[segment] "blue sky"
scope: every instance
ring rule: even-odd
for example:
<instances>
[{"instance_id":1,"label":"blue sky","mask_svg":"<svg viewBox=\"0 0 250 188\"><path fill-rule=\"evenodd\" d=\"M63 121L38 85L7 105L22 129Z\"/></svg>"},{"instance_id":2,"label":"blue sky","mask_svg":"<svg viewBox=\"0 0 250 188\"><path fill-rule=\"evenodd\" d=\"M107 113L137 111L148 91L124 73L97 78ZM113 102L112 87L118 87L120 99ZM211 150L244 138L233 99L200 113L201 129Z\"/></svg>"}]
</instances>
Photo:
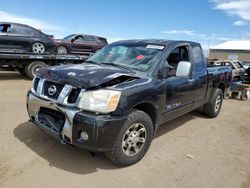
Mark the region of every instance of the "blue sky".
<instances>
[{"instance_id":1,"label":"blue sky","mask_svg":"<svg viewBox=\"0 0 250 188\"><path fill-rule=\"evenodd\" d=\"M72 33L84 33L100 35L106 37L109 41L113 41L121 39L142 38L157 38L168 39L193 40L202 43L204 48L229 40L250 39L250 0L155 0L98 0L62 0L58 1L46 0L41 1L23 0L1 0L0 13L0 21L8 21L19 22L31 25L47 33L52 34L59 38Z\"/></svg>"}]
</instances>

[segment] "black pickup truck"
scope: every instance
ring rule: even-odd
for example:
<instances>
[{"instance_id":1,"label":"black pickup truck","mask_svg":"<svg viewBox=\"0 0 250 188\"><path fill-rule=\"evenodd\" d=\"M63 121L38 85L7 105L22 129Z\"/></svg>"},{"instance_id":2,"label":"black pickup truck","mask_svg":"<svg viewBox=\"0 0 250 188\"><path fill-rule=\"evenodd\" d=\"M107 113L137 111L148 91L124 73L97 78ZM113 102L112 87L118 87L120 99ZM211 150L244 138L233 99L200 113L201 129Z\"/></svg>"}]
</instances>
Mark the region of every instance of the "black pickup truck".
<instances>
[{"instance_id":1,"label":"black pickup truck","mask_svg":"<svg viewBox=\"0 0 250 188\"><path fill-rule=\"evenodd\" d=\"M27 95L27 107L30 120L37 126L49 134L66 143L93 151L105 152L108 158L118 165L125 166L138 162L146 153L158 127L162 124L198 108L202 109L203 113L212 118L216 117L220 111L224 94L229 86L232 75L231 68L227 66L207 68L200 43L184 41L154 40L129 40L113 43L103 48L81 64L50 67L40 69L34 79L30 90Z\"/></svg>"}]
</instances>

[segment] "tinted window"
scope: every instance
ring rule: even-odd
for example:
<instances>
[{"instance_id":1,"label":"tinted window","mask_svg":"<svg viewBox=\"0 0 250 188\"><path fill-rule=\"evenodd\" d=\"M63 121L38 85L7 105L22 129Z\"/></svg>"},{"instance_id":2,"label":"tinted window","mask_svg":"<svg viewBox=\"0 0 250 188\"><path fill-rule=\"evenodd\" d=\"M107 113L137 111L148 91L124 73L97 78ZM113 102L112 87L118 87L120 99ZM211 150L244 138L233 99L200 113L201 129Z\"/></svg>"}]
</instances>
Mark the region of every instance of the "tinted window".
<instances>
[{"instance_id":1,"label":"tinted window","mask_svg":"<svg viewBox=\"0 0 250 188\"><path fill-rule=\"evenodd\" d=\"M11 28L10 24L1 24L0 27L0 32L1 32L5 33L10 32L10 28Z\"/></svg>"},{"instance_id":2,"label":"tinted window","mask_svg":"<svg viewBox=\"0 0 250 188\"><path fill-rule=\"evenodd\" d=\"M82 42L83 40L83 36L79 35L77 35L76 37L75 35L74 41L77 42Z\"/></svg>"},{"instance_id":3,"label":"tinted window","mask_svg":"<svg viewBox=\"0 0 250 188\"><path fill-rule=\"evenodd\" d=\"M84 36L83 37L83 41L96 41L96 38L92 36L88 36L86 35Z\"/></svg>"},{"instance_id":4,"label":"tinted window","mask_svg":"<svg viewBox=\"0 0 250 188\"><path fill-rule=\"evenodd\" d=\"M200 72L204 70L204 66L203 57L203 52L200 46L196 45L192 47L193 55L193 59L194 69L196 72Z\"/></svg>"},{"instance_id":5,"label":"tinted window","mask_svg":"<svg viewBox=\"0 0 250 188\"><path fill-rule=\"evenodd\" d=\"M179 62L182 61L189 61L188 47L186 46L181 46L176 48L169 54L169 55L167 59L167 61L169 68L169 75L174 76L175 76L176 70Z\"/></svg>"},{"instance_id":6,"label":"tinted window","mask_svg":"<svg viewBox=\"0 0 250 188\"><path fill-rule=\"evenodd\" d=\"M19 26L14 26L11 30L10 32L14 34L26 35L30 35L35 36L39 35L39 32L36 30L30 27L24 26L23 26L17 25Z\"/></svg>"},{"instance_id":7,"label":"tinted window","mask_svg":"<svg viewBox=\"0 0 250 188\"><path fill-rule=\"evenodd\" d=\"M107 44L107 42L106 38L98 38L102 43Z\"/></svg>"}]
</instances>

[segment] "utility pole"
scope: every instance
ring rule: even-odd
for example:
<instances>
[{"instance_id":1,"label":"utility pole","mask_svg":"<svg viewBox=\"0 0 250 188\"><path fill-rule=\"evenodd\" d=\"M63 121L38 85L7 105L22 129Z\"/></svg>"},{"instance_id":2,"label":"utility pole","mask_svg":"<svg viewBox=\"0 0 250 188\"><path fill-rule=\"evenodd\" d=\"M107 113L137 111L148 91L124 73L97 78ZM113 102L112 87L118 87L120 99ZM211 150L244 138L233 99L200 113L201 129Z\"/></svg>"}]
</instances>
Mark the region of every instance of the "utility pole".
<instances>
[{"instance_id":1,"label":"utility pole","mask_svg":"<svg viewBox=\"0 0 250 188\"><path fill-rule=\"evenodd\" d=\"M207 57L209 57L209 52L210 44L211 36L211 32L209 32L208 39L207 52Z\"/></svg>"}]
</instances>

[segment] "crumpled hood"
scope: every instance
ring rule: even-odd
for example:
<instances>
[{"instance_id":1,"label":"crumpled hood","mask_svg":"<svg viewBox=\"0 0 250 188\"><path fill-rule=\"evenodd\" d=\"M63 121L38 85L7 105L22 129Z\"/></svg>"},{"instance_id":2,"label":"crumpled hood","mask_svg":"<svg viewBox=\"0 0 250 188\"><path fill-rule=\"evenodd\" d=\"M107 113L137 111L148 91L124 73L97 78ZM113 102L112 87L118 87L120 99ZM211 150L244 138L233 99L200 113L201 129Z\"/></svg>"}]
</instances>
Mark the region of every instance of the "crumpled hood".
<instances>
[{"instance_id":1,"label":"crumpled hood","mask_svg":"<svg viewBox=\"0 0 250 188\"><path fill-rule=\"evenodd\" d=\"M62 84L68 84L73 86L88 89L86 88L95 87L105 83L123 76L134 78L139 78L134 74L136 73L131 72L128 70L120 68L107 65L101 65L86 63L81 63L83 64L72 65L68 65L49 67L41 69L37 72L37 76L38 76L47 80Z\"/></svg>"}]
</instances>

